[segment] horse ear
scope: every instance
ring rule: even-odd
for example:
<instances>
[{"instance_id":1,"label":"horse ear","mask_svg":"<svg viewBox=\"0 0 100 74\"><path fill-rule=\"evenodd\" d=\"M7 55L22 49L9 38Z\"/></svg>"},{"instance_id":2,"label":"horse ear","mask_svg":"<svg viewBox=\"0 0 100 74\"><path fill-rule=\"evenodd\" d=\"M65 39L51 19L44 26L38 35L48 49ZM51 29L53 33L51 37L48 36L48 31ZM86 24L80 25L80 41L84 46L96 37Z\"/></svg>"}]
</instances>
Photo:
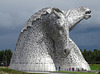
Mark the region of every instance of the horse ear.
<instances>
[{"instance_id":1,"label":"horse ear","mask_svg":"<svg viewBox=\"0 0 100 74\"><path fill-rule=\"evenodd\" d=\"M60 9L56 8L51 8L57 12L63 13Z\"/></svg>"},{"instance_id":2,"label":"horse ear","mask_svg":"<svg viewBox=\"0 0 100 74\"><path fill-rule=\"evenodd\" d=\"M57 13L54 9L53 11L54 13L58 18L62 18L61 17L58 12Z\"/></svg>"},{"instance_id":3,"label":"horse ear","mask_svg":"<svg viewBox=\"0 0 100 74\"><path fill-rule=\"evenodd\" d=\"M60 9L56 8L52 8L53 11L55 15L59 18L61 18L60 13L64 14Z\"/></svg>"}]
</instances>

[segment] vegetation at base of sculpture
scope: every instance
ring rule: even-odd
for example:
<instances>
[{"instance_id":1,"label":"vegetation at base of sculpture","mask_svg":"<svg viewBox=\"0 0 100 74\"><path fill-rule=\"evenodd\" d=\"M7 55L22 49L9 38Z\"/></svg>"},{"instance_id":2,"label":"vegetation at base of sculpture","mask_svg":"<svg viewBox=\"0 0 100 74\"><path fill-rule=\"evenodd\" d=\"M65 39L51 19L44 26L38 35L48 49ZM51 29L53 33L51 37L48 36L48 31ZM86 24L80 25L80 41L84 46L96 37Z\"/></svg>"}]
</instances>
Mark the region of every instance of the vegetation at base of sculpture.
<instances>
[{"instance_id":1,"label":"vegetation at base of sculpture","mask_svg":"<svg viewBox=\"0 0 100 74\"><path fill-rule=\"evenodd\" d=\"M0 67L0 74L45 74L43 73L30 73L18 71L11 69L10 69L6 67ZM65 73L78 74L100 74L100 72L97 73L96 71L94 72L79 72L81 71L77 72L67 71L56 71L56 73ZM96 69L92 69L95 70L100 70L100 69L94 68ZM100 67L100 65L97 66Z\"/></svg>"}]
</instances>

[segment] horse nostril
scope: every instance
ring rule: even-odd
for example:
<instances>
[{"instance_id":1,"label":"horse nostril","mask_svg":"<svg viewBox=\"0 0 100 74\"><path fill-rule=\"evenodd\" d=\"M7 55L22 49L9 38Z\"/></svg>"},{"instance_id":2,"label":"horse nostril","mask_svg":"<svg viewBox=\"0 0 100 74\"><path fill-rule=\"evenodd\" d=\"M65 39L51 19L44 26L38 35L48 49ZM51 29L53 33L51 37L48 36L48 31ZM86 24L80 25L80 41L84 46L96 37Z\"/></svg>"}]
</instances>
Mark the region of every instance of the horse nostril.
<instances>
[{"instance_id":1,"label":"horse nostril","mask_svg":"<svg viewBox=\"0 0 100 74\"><path fill-rule=\"evenodd\" d=\"M91 9L90 12L91 14Z\"/></svg>"},{"instance_id":2,"label":"horse nostril","mask_svg":"<svg viewBox=\"0 0 100 74\"><path fill-rule=\"evenodd\" d=\"M64 53L66 53L66 49L65 48Z\"/></svg>"},{"instance_id":3,"label":"horse nostril","mask_svg":"<svg viewBox=\"0 0 100 74\"><path fill-rule=\"evenodd\" d=\"M90 11L86 11L85 14L90 14L92 12Z\"/></svg>"}]
</instances>

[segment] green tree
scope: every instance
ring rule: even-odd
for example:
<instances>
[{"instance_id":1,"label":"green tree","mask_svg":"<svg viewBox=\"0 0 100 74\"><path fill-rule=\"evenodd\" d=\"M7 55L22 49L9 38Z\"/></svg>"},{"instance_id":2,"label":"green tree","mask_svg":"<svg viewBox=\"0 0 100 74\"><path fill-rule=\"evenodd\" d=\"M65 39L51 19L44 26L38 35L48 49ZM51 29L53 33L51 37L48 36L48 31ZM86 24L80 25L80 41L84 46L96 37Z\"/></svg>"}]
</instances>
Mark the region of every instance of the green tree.
<instances>
[{"instance_id":1,"label":"green tree","mask_svg":"<svg viewBox=\"0 0 100 74\"><path fill-rule=\"evenodd\" d=\"M0 65L3 61L4 63L4 57L5 59L4 54L5 54L3 49L1 52L0 50Z\"/></svg>"},{"instance_id":2,"label":"green tree","mask_svg":"<svg viewBox=\"0 0 100 74\"><path fill-rule=\"evenodd\" d=\"M87 55L88 63L92 63L92 51L90 49L88 52L87 50Z\"/></svg>"},{"instance_id":3,"label":"green tree","mask_svg":"<svg viewBox=\"0 0 100 74\"><path fill-rule=\"evenodd\" d=\"M7 67L10 63L11 58L12 54L11 50L10 49L6 49L5 52L5 57L6 65Z\"/></svg>"},{"instance_id":4,"label":"green tree","mask_svg":"<svg viewBox=\"0 0 100 74\"><path fill-rule=\"evenodd\" d=\"M80 50L82 53L86 61L91 64L94 63L92 64L99 63L100 65L100 50L96 49L95 48L92 52L91 50L87 51L88 50L84 49L83 53L81 49Z\"/></svg>"},{"instance_id":5,"label":"green tree","mask_svg":"<svg viewBox=\"0 0 100 74\"><path fill-rule=\"evenodd\" d=\"M3 66L8 66L10 62L12 54L12 51L9 49L4 50L0 51L0 64L3 63Z\"/></svg>"},{"instance_id":6,"label":"green tree","mask_svg":"<svg viewBox=\"0 0 100 74\"><path fill-rule=\"evenodd\" d=\"M93 51L92 58L92 62L95 63L96 63L97 51L97 49L94 49Z\"/></svg>"},{"instance_id":7,"label":"green tree","mask_svg":"<svg viewBox=\"0 0 100 74\"><path fill-rule=\"evenodd\" d=\"M93 54L93 55L95 58L95 62L99 62L100 60L100 50L96 49L94 49Z\"/></svg>"},{"instance_id":8,"label":"green tree","mask_svg":"<svg viewBox=\"0 0 100 74\"><path fill-rule=\"evenodd\" d=\"M86 48L85 50L84 48L83 55L86 61L88 61L87 52Z\"/></svg>"}]
</instances>

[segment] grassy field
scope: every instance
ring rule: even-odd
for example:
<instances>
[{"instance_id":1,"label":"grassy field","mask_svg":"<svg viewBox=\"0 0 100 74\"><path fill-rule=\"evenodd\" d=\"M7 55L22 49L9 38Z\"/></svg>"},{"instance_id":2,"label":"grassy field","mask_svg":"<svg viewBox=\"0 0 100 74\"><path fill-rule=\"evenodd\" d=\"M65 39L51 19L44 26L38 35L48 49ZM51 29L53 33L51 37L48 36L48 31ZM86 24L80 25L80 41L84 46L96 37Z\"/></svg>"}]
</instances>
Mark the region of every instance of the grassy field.
<instances>
[{"instance_id":1,"label":"grassy field","mask_svg":"<svg viewBox=\"0 0 100 74\"><path fill-rule=\"evenodd\" d=\"M100 70L100 64L90 64L90 66L91 70Z\"/></svg>"},{"instance_id":2,"label":"grassy field","mask_svg":"<svg viewBox=\"0 0 100 74\"><path fill-rule=\"evenodd\" d=\"M10 69L6 67L0 67L0 74L44 74L42 73L29 73L18 71L11 69Z\"/></svg>"},{"instance_id":3,"label":"grassy field","mask_svg":"<svg viewBox=\"0 0 100 74\"><path fill-rule=\"evenodd\" d=\"M14 71L16 70L9 69L6 67L0 67L0 74L44 74L42 73L29 73L18 71ZM100 73L96 73L86 72L77 72L65 71L57 71L55 72L66 73L79 74L100 74ZM98 64L91 64L91 66L90 64L91 70L100 70L100 64L96 65Z\"/></svg>"},{"instance_id":4,"label":"grassy field","mask_svg":"<svg viewBox=\"0 0 100 74\"><path fill-rule=\"evenodd\" d=\"M100 73L96 73L88 72L77 72L65 71L56 71L59 73L66 73L77 74L100 74Z\"/></svg>"}]
</instances>

